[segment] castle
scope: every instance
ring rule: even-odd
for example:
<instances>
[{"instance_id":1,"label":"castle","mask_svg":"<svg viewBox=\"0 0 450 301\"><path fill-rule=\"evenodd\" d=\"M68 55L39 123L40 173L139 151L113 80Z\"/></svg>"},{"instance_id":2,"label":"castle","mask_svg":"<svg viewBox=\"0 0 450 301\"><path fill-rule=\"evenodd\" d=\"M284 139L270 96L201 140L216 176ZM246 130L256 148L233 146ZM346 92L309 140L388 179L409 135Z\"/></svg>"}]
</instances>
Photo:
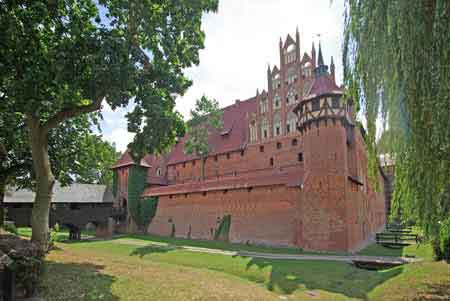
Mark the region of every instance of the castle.
<instances>
[{"instance_id":1,"label":"castle","mask_svg":"<svg viewBox=\"0 0 450 301\"><path fill-rule=\"evenodd\" d=\"M154 196L160 198L156 214L148 229L149 233L197 239L213 239L216 230L225 216L229 216L230 226L227 238L232 242L289 246L311 250L334 251L354 251L360 249L369 238L386 223L384 191L376 191L367 178L367 157L362 130L355 124L351 103L342 99L343 90L335 83L335 67L331 58L330 71L325 64L320 43L317 54L313 43L311 53L301 54L300 36L297 30L295 39L288 35L285 41L279 43L280 65L267 70L268 87L251 98L243 101L236 100L234 104L223 109L223 129L212 130L209 137L211 151L206 161L205 178L201 180L201 159L185 154L183 149L186 137L180 139L167 155L159 156L147 155L140 163L148 169L147 186L143 196ZM116 206L127 207L127 180L129 167L135 164L126 151L113 167L118 174L118 193L116 197ZM381 171L378 179L383 182L383 175Z\"/></svg>"}]
</instances>

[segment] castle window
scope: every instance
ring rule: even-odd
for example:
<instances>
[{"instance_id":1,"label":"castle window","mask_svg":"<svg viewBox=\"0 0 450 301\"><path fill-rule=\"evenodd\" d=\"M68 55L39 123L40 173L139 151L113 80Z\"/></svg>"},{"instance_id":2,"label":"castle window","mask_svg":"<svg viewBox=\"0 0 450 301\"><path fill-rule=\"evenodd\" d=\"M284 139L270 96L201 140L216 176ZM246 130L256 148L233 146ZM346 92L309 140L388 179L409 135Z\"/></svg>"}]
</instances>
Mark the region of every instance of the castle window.
<instances>
[{"instance_id":1,"label":"castle window","mask_svg":"<svg viewBox=\"0 0 450 301\"><path fill-rule=\"evenodd\" d=\"M241 150L240 154L242 155L240 156L244 156L244 150Z\"/></svg>"},{"instance_id":2,"label":"castle window","mask_svg":"<svg viewBox=\"0 0 450 301\"><path fill-rule=\"evenodd\" d=\"M214 157L214 161L217 162L218 160L218 156L216 154Z\"/></svg>"},{"instance_id":3,"label":"castle window","mask_svg":"<svg viewBox=\"0 0 450 301\"><path fill-rule=\"evenodd\" d=\"M336 96L332 98L332 108L339 108L339 97Z\"/></svg>"},{"instance_id":4,"label":"castle window","mask_svg":"<svg viewBox=\"0 0 450 301\"><path fill-rule=\"evenodd\" d=\"M260 105L260 113L263 114L267 112L268 110L268 103L266 98L265 98L261 100Z\"/></svg>"},{"instance_id":5,"label":"castle window","mask_svg":"<svg viewBox=\"0 0 450 301\"><path fill-rule=\"evenodd\" d=\"M171 195L169 195L169 198L172 199L174 197Z\"/></svg>"},{"instance_id":6,"label":"castle window","mask_svg":"<svg viewBox=\"0 0 450 301\"><path fill-rule=\"evenodd\" d=\"M273 166L274 164L274 159L272 158L270 158L270 166Z\"/></svg>"},{"instance_id":7,"label":"castle window","mask_svg":"<svg viewBox=\"0 0 450 301\"><path fill-rule=\"evenodd\" d=\"M227 159L230 159L230 153L227 153L226 156Z\"/></svg>"},{"instance_id":8,"label":"castle window","mask_svg":"<svg viewBox=\"0 0 450 301\"><path fill-rule=\"evenodd\" d=\"M275 109L279 109L280 107L280 98L277 94L274 98L273 103L273 108Z\"/></svg>"},{"instance_id":9,"label":"castle window","mask_svg":"<svg viewBox=\"0 0 450 301\"><path fill-rule=\"evenodd\" d=\"M316 111L320 110L320 99L316 99L312 101L312 111Z\"/></svg>"},{"instance_id":10,"label":"castle window","mask_svg":"<svg viewBox=\"0 0 450 301\"><path fill-rule=\"evenodd\" d=\"M247 190L249 192L251 192L253 188L252 187L248 187Z\"/></svg>"},{"instance_id":11,"label":"castle window","mask_svg":"<svg viewBox=\"0 0 450 301\"><path fill-rule=\"evenodd\" d=\"M226 189L224 191L223 189L223 194L225 194L229 191Z\"/></svg>"},{"instance_id":12,"label":"castle window","mask_svg":"<svg viewBox=\"0 0 450 301\"><path fill-rule=\"evenodd\" d=\"M162 172L161 168L158 168L156 171L156 175L158 176L162 176Z\"/></svg>"},{"instance_id":13,"label":"castle window","mask_svg":"<svg viewBox=\"0 0 450 301\"><path fill-rule=\"evenodd\" d=\"M298 140L297 139L293 139L291 143L293 147L294 146L297 146L298 144Z\"/></svg>"},{"instance_id":14,"label":"castle window","mask_svg":"<svg viewBox=\"0 0 450 301\"><path fill-rule=\"evenodd\" d=\"M186 166L186 163L185 162L182 164L183 168L187 167Z\"/></svg>"},{"instance_id":15,"label":"castle window","mask_svg":"<svg viewBox=\"0 0 450 301\"><path fill-rule=\"evenodd\" d=\"M195 166L196 163L194 159L192 162L192 166Z\"/></svg>"},{"instance_id":16,"label":"castle window","mask_svg":"<svg viewBox=\"0 0 450 301\"><path fill-rule=\"evenodd\" d=\"M287 133L294 132L296 131L297 117L292 111L290 111L287 116L287 121L286 125Z\"/></svg>"},{"instance_id":17,"label":"castle window","mask_svg":"<svg viewBox=\"0 0 450 301\"><path fill-rule=\"evenodd\" d=\"M185 196L186 199L188 196L188 194L186 192L184 196Z\"/></svg>"},{"instance_id":18,"label":"castle window","mask_svg":"<svg viewBox=\"0 0 450 301\"><path fill-rule=\"evenodd\" d=\"M263 137L261 138L266 139L268 138L269 126L268 120L265 118L264 118L261 124L261 129L262 135Z\"/></svg>"},{"instance_id":19,"label":"castle window","mask_svg":"<svg viewBox=\"0 0 450 301\"><path fill-rule=\"evenodd\" d=\"M292 88L291 88L288 93L287 95L286 102L288 105L293 103L295 102L295 98L296 94L294 89Z\"/></svg>"},{"instance_id":20,"label":"castle window","mask_svg":"<svg viewBox=\"0 0 450 301\"><path fill-rule=\"evenodd\" d=\"M250 142L255 142L257 139L257 126L255 121L251 121L253 122L250 125Z\"/></svg>"},{"instance_id":21,"label":"castle window","mask_svg":"<svg viewBox=\"0 0 450 301\"><path fill-rule=\"evenodd\" d=\"M205 196L207 195L207 192L203 192L202 195Z\"/></svg>"},{"instance_id":22,"label":"castle window","mask_svg":"<svg viewBox=\"0 0 450 301\"><path fill-rule=\"evenodd\" d=\"M277 149L281 149L282 147L282 143L281 142L277 142Z\"/></svg>"},{"instance_id":23,"label":"castle window","mask_svg":"<svg viewBox=\"0 0 450 301\"><path fill-rule=\"evenodd\" d=\"M298 153L298 160L299 162L303 162L303 153Z\"/></svg>"},{"instance_id":24,"label":"castle window","mask_svg":"<svg viewBox=\"0 0 450 301\"><path fill-rule=\"evenodd\" d=\"M261 152L264 152L264 147L262 144L259 148L260 153Z\"/></svg>"},{"instance_id":25,"label":"castle window","mask_svg":"<svg viewBox=\"0 0 450 301\"><path fill-rule=\"evenodd\" d=\"M279 113L275 114L273 122L273 135L275 136L279 136L281 133L281 119Z\"/></svg>"}]
</instances>

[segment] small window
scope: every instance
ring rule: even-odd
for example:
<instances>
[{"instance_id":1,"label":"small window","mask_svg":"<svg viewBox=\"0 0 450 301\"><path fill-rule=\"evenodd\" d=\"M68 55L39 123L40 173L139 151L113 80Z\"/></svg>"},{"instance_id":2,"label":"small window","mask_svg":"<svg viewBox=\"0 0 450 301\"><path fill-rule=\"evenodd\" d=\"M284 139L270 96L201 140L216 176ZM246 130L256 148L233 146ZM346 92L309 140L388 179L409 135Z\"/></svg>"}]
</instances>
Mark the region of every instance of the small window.
<instances>
[{"instance_id":1,"label":"small window","mask_svg":"<svg viewBox=\"0 0 450 301\"><path fill-rule=\"evenodd\" d=\"M230 159L230 153L227 153L226 156L227 159Z\"/></svg>"},{"instance_id":2,"label":"small window","mask_svg":"<svg viewBox=\"0 0 450 301\"><path fill-rule=\"evenodd\" d=\"M263 135L264 133L263 137L264 135L264 139L266 139L268 137L268 133L266 129L265 128Z\"/></svg>"},{"instance_id":3,"label":"small window","mask_svg":"<svg viewBox=\"0 0 450 301\"><path fill-rule=\"evenodd\" d=\"M332 100L332 108L339 108L339 97L333 97Z\"/></svg>"},{"instance_id":4,"label":"small window","mask_svg":"<svg viewBox=\"0 0 450 301\"><path fill-rule=\"evenodd\" d=\"M184 169L186 167L186 163L184 162L182 166L183 166Z\"/></svg>"},{"instance_id":5,"label":"small window","mask_svg":"<svg viewBox=\"0 0 450 301\"><path fill-rule=\"evenodd\" d=\"M282 147L282 143L281 142L277 142L277 149L281 149Z\"/></svg>"},{"instance_id":6,"label":"small window","mask_svg":"<svg viewBox=\"0 0 450 301\"><path fill-rule=\"evenodd\" d=\"M216 154L214 157L214 161L217 162L218 160L218 156Z\"/></svg>"},{"instance_id":7,"label":"small window","mask_svg":"<svg viewBox=\"0 0 450 301\"><path fill-rule=\"evenodd\" d=\"M252 187L248 187L247 190L249 192L251 192L253 188Z\"/></svg>"},{"instance_id":8,"label":"small window","mask_svg":"<svg viewBox=\"0 0 450 301\"><path fill-rule=\"evenodd\" d=\"M303 162L303 153L299 153L298 156L298 160L299 162Z\"/></svg>"},{"instance_id":9,"label":"small window","mask_svg":"<svg viewBox=\"0 0 450 301\"><path fill-rule=\"evenodd\" d=\"M240 156L244 156L244 150L241 150L240 154L242 155Z\"/></svg>"},{"instance_id":10,"label":"small window","mask_svg":"<svg viewBox=\"0 0 450 301\"><path fill-rule=\"evenodd\" d=\"M157 176L162 176L162 172L161 168L157 168L156 173Z\"/></svg>"},{"instance_id":11,"label":"small window","mask_svg":"<svg viewBox=\"0 0 450 301\"><path fill-rule=\"evenodd\" d=\"M192 166L195 166L196 162L194 159L192 162Z\"/></svg>"},{"instance_id":12,"label":"small window","mask_svg":"<svg viewBox=\"0 0 450 301\"><path fill-rule=\"evenodd\" d=\"M293 139L291 143L293 147L294 146L297 146L298 144L298 140L297 139Z\"/></svg>"},{"instance_id":13,"label":"small window","mask_svg":"<svg viewBox=\"0 0 450 301\"><path fill-rule=\"evenodd\" d=\"M169 198L172 199L174 197L171 195L169 195Z\"/></svg>"},{"instance_id":14,"label":"small window","mask_svg":"<svg viewBox=\"0 0 450 301\"><path fill-rule=\"evenodd\" d=\"M207 195L207 192L203 192L202 195L205 196Z\"/></svg>"},{"instance_id":15,"label":"small window","mask_svg":"<svg viewBox=\"0 0 450 301\"><path fill-rule=\"evenodd\" d=\"M264 152L264 147L262 144L259 148L260 153L261 152Z\"/></svg>"},{"instance_id":16,"label":"small window","mask_svg":"<svg viewBox=\"0 0 450 301\"><path fill-rule=\"evenodd\" d=\"M223 189L223 194L225 194L229 191L226 189L224 191Z\"/></svg>"},{"instance_id":17,"label":"small window","mask_svg":"<svg viewBox=\"0 0 450 301\"><path fill-rule=\"evenodd\" d=\"M290 124L287 124L286 127L286 133L290 133Z\"/></svg>"},{"instance_id":18,"label":"small window","mask_svg":"<svg viewBox=\"0 0 450 301\"><path fill-rule=\"evenodd\" d=\"M312 101L312 111L316 111L320 110L320 99L316 99Z\"/></svg>"},{"instance_id":19,"label":"small window","mask_svg":"<svg viewBox=\"0 0 450 301\"><path fill-rule=\"evenodd\" d=\"M186 199L188 196L188 194L186 192L184 196L185 196Z\"/></svg>"},{"instance_id":20,"label":"small window","mask_svg":"<svg viewBox=\"0 0 450 301\"><path fill-rule=\"evenodd\" d=\"M270 166L273 166L274 164L274 159L272 158L270 158Z\"/></svg>"},{"instance_id":21,"label":"small window","mask_svg":"<svg viewBox=\"0 0 450 301\"><path fill-rule=\"evenodd\" d=\"M276 128L276 134L277 136L280 135L280 128L278 125Z\"/></svg>"}]
</instances>

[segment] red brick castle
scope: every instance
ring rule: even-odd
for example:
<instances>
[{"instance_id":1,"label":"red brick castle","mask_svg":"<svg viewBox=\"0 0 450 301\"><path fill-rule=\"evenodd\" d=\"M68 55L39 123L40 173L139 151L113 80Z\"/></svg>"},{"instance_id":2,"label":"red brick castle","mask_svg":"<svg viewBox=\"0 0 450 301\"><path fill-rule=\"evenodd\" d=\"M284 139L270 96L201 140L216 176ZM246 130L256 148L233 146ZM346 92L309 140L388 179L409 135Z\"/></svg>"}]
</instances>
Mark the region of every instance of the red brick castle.
<instances>
[{"instance_id":1,"label":"red brick castle","mask_svg":"<svg viewBox=\"0 0 450 301\"><path fill-rule=\"evenodd\" d=\"M210 133L209 142L212 150L206 161L205 179L201 181L201 164L200 159L183 152L185 138L180 139L166 156L147 155L140 164L148 168L146 196L158 196L159 200L156 215L148 229L150 233L198 239L213 239L215 231L224 216L230 216L229 241L258 244L294 246L309 250L354 251L362 247L365 242L385 224L385 203L383 191L376 192L368 181L367 170L367 157L363 134L353 119L352 106L342 100L342 90L335 82L335 68L331 57L330 73L325 65L320 44L317 55L313 44L311 52L302 54L298 30L294 40L289 34L286 40L279 43L280 65L267 70L268 88L246 100L236 100L234 104L223 109L223 129ZM128 168L134 163L126 152L114 167L120 176L116 206L127 206L127 182Z\"/></svg>"}]
</instances>

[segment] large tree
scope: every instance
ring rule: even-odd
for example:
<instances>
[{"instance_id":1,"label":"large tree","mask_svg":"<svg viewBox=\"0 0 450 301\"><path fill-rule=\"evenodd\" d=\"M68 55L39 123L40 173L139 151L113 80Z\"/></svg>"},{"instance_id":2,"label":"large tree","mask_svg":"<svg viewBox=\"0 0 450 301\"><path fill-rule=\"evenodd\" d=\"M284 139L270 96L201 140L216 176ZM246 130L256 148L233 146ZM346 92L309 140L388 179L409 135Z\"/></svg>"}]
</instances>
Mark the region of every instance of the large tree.
<instances>
[{"instance_id":1,"label":"large tree","mask_svg":"<svg viewBox=\"0 0 450 301\"><path fill-rule=\"evenodd\" d=\"M347 0L344 54L344 75L350 97L360 100L360 108L365 111L368 127L368 138L371 162L375 162L376 148L375 143L376 119L381 120L390 133L389 140L383 142L384 151L394 154L396 167L394 201L394 213L401 212L404 219L415 221L423 230L426 236L433 240L437 256L445 250L450 258L450 189L450 33L450 0L419 0L415 1L399 0Z\"/></svg>"},{"instance_id":2,"label":"large tree","mask_svg":"<svg viewBox=\"0 0 450 301\"><path fill-rule=\"evenodd\" d=\"M184 146L184 152L197 157L201 159L201 180L204 180L205 176L205 166L207 158L211 150L208 140L211 130L219 130L223 125L222 117L223 112L220 108L218 103L215 99L211 99L205 96L203 96L196 101L195 108L190 112L191 118L187 123L187 139Z\"/></svg>"},{"instance_id":3,"label":"large tree","mask_svg":"<svg viewBox=\"0 0 450 301\"><path fill-rule=\"evenodd\" d=\"M176 96L184 93L191 83L183 74L183 69L199 62L198 51L204 46L204 34L201 28L202 14L206 11L217 10L217 0L180 1L176 0L158 1L83 0L39 1L4 1L0 3L0 30L2 34L0 49L0 95L6 95L7 101L13 103L16 111L24 114L29 137L36 181L36 196L32 217L32 239L46 249L48 241L48 214L55 178L52 172L49 154L49 132L67 120L85 114L99 111L105 101L114 109L126 106L133 99L135 109L128 114L128 130L136 133L132 146L132 155L137 162L144 153L158 151L172 142L176 134L174 128L179 122L178 115L173 110Z\"/></svg>"}]
</instances>

